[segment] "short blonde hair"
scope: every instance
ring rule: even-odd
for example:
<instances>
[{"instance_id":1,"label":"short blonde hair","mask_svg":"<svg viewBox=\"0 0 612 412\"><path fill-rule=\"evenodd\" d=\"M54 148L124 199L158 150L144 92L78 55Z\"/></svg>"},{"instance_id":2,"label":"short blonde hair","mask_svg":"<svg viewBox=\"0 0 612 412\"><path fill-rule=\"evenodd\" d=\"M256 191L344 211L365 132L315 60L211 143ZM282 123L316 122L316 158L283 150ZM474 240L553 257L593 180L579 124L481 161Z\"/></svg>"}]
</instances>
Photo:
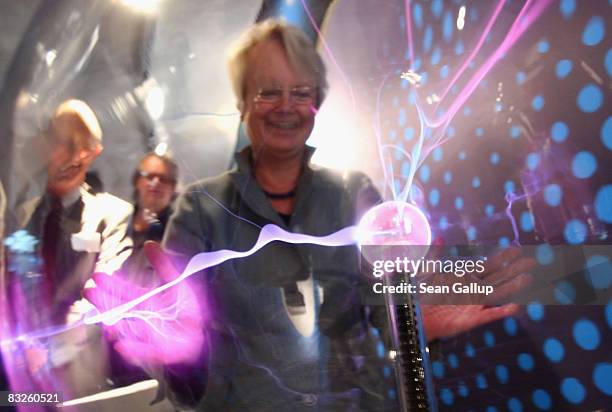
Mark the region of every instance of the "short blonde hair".
<instances>
[{"instance_id":1,"label":"short blonde hair","mask_svg":"<svg viewBox=\"0 0 612 412\"><path fill-rule=\"evenodd\" d=\"M63 102L58 106L51 119L50 125L52 129L63 122L69 122L79 129L83 132L88 134L95 139L95 143L101 145L102 141L102 130L95 114L88 104L80 100L74 99L70 99Z\"/></svg>"},{"instance_id":2,"label":"short blonde hair","mask_svg":"<svg viewBox=\"0 0 612 412\"><path fill-rule=\"evenodd\" d=\"M326 69L322 59L312 42L302 30L279 19L267 19L252 26L231 46L228 61L230 80L240 108L244 107L244 101L246 97L246 75L248 68L250 51L259 44L267 40L272 39L279 41L286 53L290 65L298 70L303 70L315 78L318 93L316 108L320 107L326 95L328 87L326 76Z\"/></svg>"}]
</instances>

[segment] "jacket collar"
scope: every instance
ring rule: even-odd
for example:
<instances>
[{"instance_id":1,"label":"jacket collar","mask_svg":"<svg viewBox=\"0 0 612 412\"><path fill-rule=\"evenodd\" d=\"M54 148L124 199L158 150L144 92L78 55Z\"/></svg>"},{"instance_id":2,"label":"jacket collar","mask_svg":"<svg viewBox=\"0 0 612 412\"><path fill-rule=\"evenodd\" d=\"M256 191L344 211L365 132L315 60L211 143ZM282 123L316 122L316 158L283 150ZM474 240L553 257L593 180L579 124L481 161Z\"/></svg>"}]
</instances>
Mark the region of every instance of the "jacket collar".
<instances>
[{"instance_id":1,"label":"jacket collar","mask_svg":"<svg viewBox=\"0 0 612 412\"><path fill-rule=\"evenodd\" d=\"M254 212L282 227L287 227L277 212L272 208L270 203L255 179L252 164L252 146L248 146L234 156L235 158L237 167L230 175L240 195L242 201L248 205ZM316 149L310 146L305 146L304 153L304 165L301 176L298 180L296 195L296 202L293 215L301 209L301 205L310 194L312 190L312 183L313 169L310 161Z\"/></svg>"}]
</instances>

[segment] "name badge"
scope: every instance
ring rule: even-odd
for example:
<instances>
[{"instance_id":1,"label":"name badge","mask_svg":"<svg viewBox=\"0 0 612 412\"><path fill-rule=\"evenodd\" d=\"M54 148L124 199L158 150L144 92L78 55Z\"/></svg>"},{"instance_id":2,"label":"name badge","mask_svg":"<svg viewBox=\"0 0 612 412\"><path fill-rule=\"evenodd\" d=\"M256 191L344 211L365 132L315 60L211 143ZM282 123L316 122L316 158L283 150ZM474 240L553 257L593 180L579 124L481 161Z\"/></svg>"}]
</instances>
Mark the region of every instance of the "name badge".
<instances>
[{"instance_id":1,"label":"name badge","mask_svg":"<svg viewBox=\"0 0 612 412\"><path fill-rule=\"evenodd\" d=\"M92 233L87 233L82 232L78 233L72 234L71 239L71 246L74 251L81 251L91 253L99 253L101 246L101 238L100 233L96 232Z\"/></svg>"}]
</instances>

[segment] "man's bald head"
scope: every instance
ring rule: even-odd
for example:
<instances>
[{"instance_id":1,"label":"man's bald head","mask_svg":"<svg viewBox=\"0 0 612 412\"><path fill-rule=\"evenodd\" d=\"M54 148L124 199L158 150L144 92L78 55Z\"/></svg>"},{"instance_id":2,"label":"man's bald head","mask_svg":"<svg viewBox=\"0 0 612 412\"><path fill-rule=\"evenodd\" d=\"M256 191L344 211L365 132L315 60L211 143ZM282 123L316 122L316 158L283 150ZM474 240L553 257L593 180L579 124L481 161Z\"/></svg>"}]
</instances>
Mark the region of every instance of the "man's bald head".
<instances>
[{"instance_id":1,"label":"man's bald head","mask_svg":"<svg viewBox=\"0 0 612 412\"><path fill-rule=\"evenodd\" d=\"M92 163L102 151L102 132L98 121L92 109L83 101L71 99L60 104L52 116L47 133L46 133L50 147L48 167L48 180L47 187L48 191L57 196L62 196L75 190L84 182L86 173Z\"/></svg>"}]
</instances>

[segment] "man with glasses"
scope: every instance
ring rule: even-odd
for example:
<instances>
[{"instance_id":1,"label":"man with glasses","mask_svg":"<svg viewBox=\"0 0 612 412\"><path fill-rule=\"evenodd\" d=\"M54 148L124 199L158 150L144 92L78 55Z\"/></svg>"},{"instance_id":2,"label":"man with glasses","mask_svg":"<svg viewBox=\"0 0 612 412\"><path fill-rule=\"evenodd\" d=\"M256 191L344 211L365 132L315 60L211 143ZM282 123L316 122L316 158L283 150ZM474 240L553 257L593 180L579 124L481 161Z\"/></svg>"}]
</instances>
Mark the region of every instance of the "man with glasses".
<instances>
[{"instance_id":1,"label":"man with glasses","mask_svg":"<svg viewBox=\"0 0 612 412\"><path fill-rule=\"evenodd\" d=\"M43 134L43 144L47 146L47 182L45 194L26 202L18 212L20 225L31 237L37 240L35 253L42 258L37 281L26 288L24 280L29 274L10 273L14 329L27 332L78 322L92 307L81 295L94 272L114 273L130 254L131 242L126 233L128 219L132 211L130 204L107 193L93 193L85 183L86 172L102 151L102 132L95 114L87 104L78 100L68 100L58 106ZM105 387L108 366L100 327L95 326L81 327L44 339L27 342L22 346L24 362L25 376L14 390L63 391L65 400L95 393ZM18 295L23 297L23 306L18 306Z\"/></svg>"}]
</instances>

